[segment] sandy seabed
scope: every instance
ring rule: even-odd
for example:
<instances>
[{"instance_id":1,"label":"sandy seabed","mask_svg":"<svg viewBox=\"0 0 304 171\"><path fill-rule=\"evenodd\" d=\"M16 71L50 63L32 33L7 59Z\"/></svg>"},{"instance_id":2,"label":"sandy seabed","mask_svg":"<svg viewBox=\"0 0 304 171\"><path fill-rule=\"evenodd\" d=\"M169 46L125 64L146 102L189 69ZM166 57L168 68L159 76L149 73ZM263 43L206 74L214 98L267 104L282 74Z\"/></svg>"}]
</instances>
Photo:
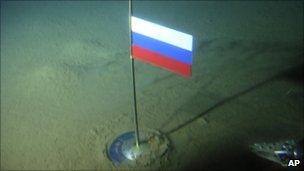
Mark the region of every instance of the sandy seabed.
<instances>
[{"instance_id":1,"label":"sandy seabed","mask_svg":"<svg viewBox=\"0 0 304 171\"><path fill-rule=\"evenodd\" d=\"M188 79L140 62L135 62L139 119L139 127L159 130L169 138L171 143L170 155L167 162L163 164L162 169L217 168L221 163L225 167L246 168L255 164L247 146L255 142L268 142L291 138L298 139L303 138L304 129L303 124L303 82L300 78L303 71L303 2L210 2L206 1L176 2L167 1L161 2L141 1L134 3L134 15L155 22L192 34L194 38L194 53L193 76ZM106 157L106 147L112 139L122 133L133 129L132 96L129 52L128 21L128 3L124 1L103 1L85 2L81 1L59 2L1 2L1 170L111 170L116 169ZM264 168L273 168L272 164L268 162ZM242 161L244 166L236 161Z\"/></svg>"}]
</instances>

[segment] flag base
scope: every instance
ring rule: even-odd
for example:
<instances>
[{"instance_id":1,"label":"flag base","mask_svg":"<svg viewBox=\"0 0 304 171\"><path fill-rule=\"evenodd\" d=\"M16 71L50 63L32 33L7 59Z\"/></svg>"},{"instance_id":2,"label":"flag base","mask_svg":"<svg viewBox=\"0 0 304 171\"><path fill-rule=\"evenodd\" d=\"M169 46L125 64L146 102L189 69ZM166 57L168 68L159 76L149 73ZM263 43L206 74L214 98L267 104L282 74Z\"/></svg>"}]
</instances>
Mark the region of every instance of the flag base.
<instances>
[{"instance_id":1,"label":"flag base","mask_svg":"<svg viewBox=\"0 0 304 171\"><path fill-rule=\"evenodd\" d=\"M132 168L159 167L163 164L168 160L169 140L163 135L156 131L140 132L141 139L140 140L139 146L136 146L135 136L134 131L130 131L132 132L127 132L122 134L113 140L109 147L107 147L107 154L109 159L111 160L115 167L118 167L124 169Z\"/></svg>"}]
</instances>

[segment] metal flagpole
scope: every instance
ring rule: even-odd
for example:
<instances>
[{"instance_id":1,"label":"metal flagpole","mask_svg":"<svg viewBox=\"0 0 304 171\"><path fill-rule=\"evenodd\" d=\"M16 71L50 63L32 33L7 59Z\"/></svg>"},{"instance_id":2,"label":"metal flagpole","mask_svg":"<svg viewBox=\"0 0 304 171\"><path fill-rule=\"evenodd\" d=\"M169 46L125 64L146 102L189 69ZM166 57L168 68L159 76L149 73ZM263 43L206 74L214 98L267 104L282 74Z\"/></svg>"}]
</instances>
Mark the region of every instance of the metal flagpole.
<instances>
[{"instance_id":1,"label":"metal flagpole","mask_svg":"<svg viewBox=\"0 0 304 171\"><path fill-rule=\"evenodd\" d=\"M132 18L133 20L132 13L132 0L128 0L129 2L129 34L131 69L132 78L133 96L134 120L134 126L135 132L133 138L133 131L129 131L122 134L113 140L111 144L108 148L107 153L110 160L117 166L120 164L130 164L130 166L134 166L138 165L142 166L143 163L146 167L146 162L151 164L157 160L161 160L166 152L169 145L169 142L165 136L156 131L149 130L150 139L148 139L152 141L144 141L140 143L138 123L137 103L136 98L136 87L135 74L134 59L132 55L132 37ZM138 162L139 160L143 160L142 162Z\"/></svg>"},{"instance_id":2,"label":"metal flagpole","mask_svg":"<svg viewBox=\"0 0 304 171\"><path fill-rule=\"evenodd\" d=\"M136 92L135 81L134 60L132 56L132 37L131 26L132 8L132 0L129 0L129 30L130 46L130 50L131 68L132 77L133 95L134 113L134 122L135 132L136 146L139 147L139 137L138 124L137 109Z\"/></svg>"}]
</instances>

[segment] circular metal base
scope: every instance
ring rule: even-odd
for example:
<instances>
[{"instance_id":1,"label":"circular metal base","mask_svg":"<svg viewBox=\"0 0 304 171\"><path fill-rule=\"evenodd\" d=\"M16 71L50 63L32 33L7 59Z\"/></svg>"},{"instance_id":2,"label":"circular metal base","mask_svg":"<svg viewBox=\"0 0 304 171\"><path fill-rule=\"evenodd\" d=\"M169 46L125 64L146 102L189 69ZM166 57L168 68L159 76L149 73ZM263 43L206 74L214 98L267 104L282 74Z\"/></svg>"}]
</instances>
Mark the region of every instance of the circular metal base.
<instances>
[{"instance_id":1,"label":"circular metal base","mask_svg":"<svg viewBox=\"0 0 304 171\"><path fill-rule=\"evenodd\" d=\"M114 140L110 146L110 147L108 150L108 156L112 162L116 165L118 165L122 163L127 159L129 160L133 160L135 157L137 153L133 153L133 156L132 154L132 150L130 149L134 148L135 140L134 133L133 131L131 132L127 132L121 135Z\"/></svg>"},{"instance_id":2,"label":"circular metal base","mask_svg":"<svg viewBox=\"0 0 304 171\"><path fill-rule=\"evenodd\" d=\"M140 132L141 139L140 140L139 146L136 146L134 130L130 132L127 132L122 134L113 140L107 150L108 157L116 167L123 166L133 167L140 166L144 167L155 164L160 164L166 155L168 151L169 146L169 142L167 138L156 131Z\"/></svg>"}]
</instances>

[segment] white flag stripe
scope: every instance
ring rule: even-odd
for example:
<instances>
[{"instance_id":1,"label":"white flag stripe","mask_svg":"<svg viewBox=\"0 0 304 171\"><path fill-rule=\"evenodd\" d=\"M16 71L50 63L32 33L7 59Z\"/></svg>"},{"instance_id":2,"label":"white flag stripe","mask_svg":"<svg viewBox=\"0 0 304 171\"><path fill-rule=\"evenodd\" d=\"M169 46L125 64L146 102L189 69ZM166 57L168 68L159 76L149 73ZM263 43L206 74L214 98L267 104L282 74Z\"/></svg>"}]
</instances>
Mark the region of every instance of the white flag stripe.
<instances>
[{"instance_id":1,"label":"white flag stripe","mask_svg":"<svg viewBox=\"0 0 304 171\"><path fill-rule=\"evenodd\" d=\"M132 31L160 41L165 42L167 43L187 50L192 51L192 43L193 39L192 35L187 34L179 31L162 26L133 16L131 18L131 24L132 28L131 29Z\"/></svg>"}]
</instances>

